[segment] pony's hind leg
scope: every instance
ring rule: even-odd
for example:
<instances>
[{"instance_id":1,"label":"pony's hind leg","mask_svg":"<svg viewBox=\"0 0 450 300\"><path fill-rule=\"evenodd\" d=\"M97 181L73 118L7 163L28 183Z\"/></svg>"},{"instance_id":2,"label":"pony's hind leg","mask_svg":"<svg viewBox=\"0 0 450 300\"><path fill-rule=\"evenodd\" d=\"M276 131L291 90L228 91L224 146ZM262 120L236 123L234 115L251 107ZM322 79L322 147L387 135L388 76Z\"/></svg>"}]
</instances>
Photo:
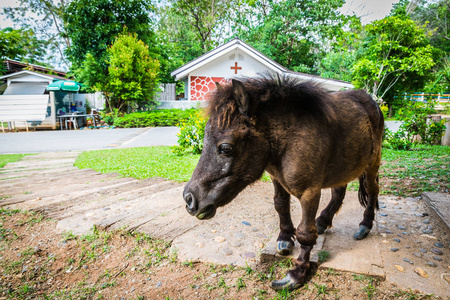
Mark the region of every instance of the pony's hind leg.
<instances>
[{"instance_id":1,"label":"pony's hind leg","mask_svg":"<svg viewBox=\"0 0 450 300\"><path fill-rule=\"evenodd\" d=\"M375 209L378 209L378 196L379 192L378 171L378 167L367 170L365 174L360 177L360 186L358 195L361 205L365 206L363 221L359 225L359 230L355 233L354 238L358 240L364 239L369 233L372 228L375 215Z\"/></svg>"},{"instance_id":2,"label":"pony's hind leg","mask_svg":"<svg viewBox=\"0 0 450 300\"><path fill-rule=\"evenodd\" d=\"M280 231L279 235L277 239L277 243L276 247L279 254L283 255L287 255L291 253L294 246L294 242L293 238L295 233L295 229L292 222L290 211L290 195L273 177L272 180L275 189L274 200L275 208L278 213L280 221Z\"/></svg>"},{"instance_id":3,"label":"pony's hind leg","mask_svg":"<svg viewBox=\"0 0 450 300\"><path fill-rule=\"evenodd\" d=\"M315 218L319 203L321 192L321 188L311 189L304 192L300 199L302 210L302 219L296 231L296 237L301 246L301 251L299 256L295 262L295 267L287 273L287 274L283 279L274 281L272 282L271 287L275 290L283 290L281 289L293 290L304 284L310 270L310 253L318 237L315 222Z\"/></svg>"},{"instance_id":4,"label":"pony's hind leg","mask_svg":"<svg viewBox=\"0 0 450 300\"><path fill-rule=\"evenodd\" d=\"M345 196L347 184L343 186L332 188L332 196L330 201L326 208L322 211L320 215L316 220L316 225L318 234L322 234L327 228L331 227L333 218L342 205L343 200Z\"/></svg>"}]
</instances>

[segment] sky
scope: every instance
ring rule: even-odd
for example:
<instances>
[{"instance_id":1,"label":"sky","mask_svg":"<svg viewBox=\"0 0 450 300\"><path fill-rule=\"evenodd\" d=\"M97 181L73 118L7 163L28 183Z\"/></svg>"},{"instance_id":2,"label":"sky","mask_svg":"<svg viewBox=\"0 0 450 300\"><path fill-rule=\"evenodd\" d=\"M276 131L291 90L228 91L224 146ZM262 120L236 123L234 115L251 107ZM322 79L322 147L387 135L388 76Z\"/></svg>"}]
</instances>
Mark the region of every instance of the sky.
<instances>
[{"instance_id":1,"label":"sky","mask_svg":"<svg viewBox=\"0 0 450 300\"><path fill-rule=\"evenodd\" d=\"M2 12L4 7L17 7L18 5L17 1L15 0L1 0L0 5L0 11ZM0 15L0 26L1 28L10 27L14 27L14 25L10 20L6 19L4 15Z\"/></svg>"},{"instance_id":2,"label":"sky","mask_svg":"<svg viewBox=\"0 0 450 300\"><path fill-rule=\"evenodd\" d=\"M363 25L367 24L375 20L378 20L383 18L390 13L393 4L399 2L399 0L347 0L343 7L342 7L340 11L345 14L352 14L353 12L358 16L360 16Z\"/></svg>"},{"instance_id":3,"label":"sky","mask_svg":"<svg viewBox=\"0 0 450 300\"><path fill-rule=\"evenodd\" d=\"M400 1L398 0L347 0L343 7L341 8L341 12L345 14L350 14L354 12L357 16L361 16L362 24L366 24L371 22L375 20L381 19L388 15L392 7L392 4ZM0 10L4 7L14 7L18 6L17 0L0 0ZM2 14L0 17L0 27L14 27L14 24L9 20L5 19L5 18Z\"/></svg>"}]
</instances>

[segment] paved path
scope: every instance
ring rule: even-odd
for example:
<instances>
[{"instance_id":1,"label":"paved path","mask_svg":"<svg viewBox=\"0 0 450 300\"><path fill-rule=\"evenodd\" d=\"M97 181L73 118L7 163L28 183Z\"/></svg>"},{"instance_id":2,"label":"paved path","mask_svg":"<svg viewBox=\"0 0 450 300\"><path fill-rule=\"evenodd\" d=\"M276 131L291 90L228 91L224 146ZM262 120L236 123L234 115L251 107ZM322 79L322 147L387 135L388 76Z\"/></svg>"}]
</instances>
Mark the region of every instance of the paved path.
<instances>
[{"instance_id":1,"label":"paved path","mask_svg":"<svg viewBox=\"0 0 450 300\"><path fill-rule=\"evenodd\" d=\"M180 130L176 127L155 127L153 128L104 129L92 130L66 130L62 131L58 130L48 131L23 132L11 133L0 133L0 154L11 153L35 153L46 152L67 151L88 150L114 148L135 147L173 145L177 144L177 134Z\"/></svg>"},{"instance_id":2,"label":"paved path","mask_svg":"<svg viewBox=\"0 0 450 300\"><path fill-rule=\"evenodd\" d=\"M32 153L85 150L89 150L115 148L142 147L151 146L171 146L177 143L177 134L180 128L174 127L156 127L152 128L129 128L109 129L87 130L61 130L8 133L0 133L0 154L13 153ZM385 125L393 131L398 130L399 122L389 121Z\"/></svg>"},{"instance_id":3,"label":"paved path","mask_svg":"<svg viewBox=\"0 0 450 300\"><path fill-rule=\"evenodd\" d=\"M277 258L271 252L277 233L278 219L272 203L273 188L271 184L259 182L243 191L231 204L219 209L215 218L205 221L199 221L186 213L181 195L184 184L156 178L141 180L121 177L117 174L102 174L89 169L80 170L72 166L79 152L58 152L27 156L23 160L6 165L0 172L0 207L18 208L38 211L58 221L57 228L60 232L69 231L79 234L89 231L94 225L105 230L123 230L145 232L153 237L172 241L172 250L177 252L179 260L210 262L221 264L233 264L241 266L256 264L261 260L269 260ZM343 206L333 222L334 226L322 236L317 250L322 248L330 253L330 258L318 267L374 275L387 280L405 290L413 289L448 297L450 275L449 262L449 229L438 217L431 217L432 212L419 199L382 196L374 227L368 237L361 241L355 241L352 237L362 217L363 209L359 205L356 192L348 192ZM293 199L291 205L294 222L298 223L301 210L297 200ZM329 191L323 191L322 209L330 197ZM417 267L426 272L428 277L422 277L416 273Z\"/></svg>"}]
</instances>

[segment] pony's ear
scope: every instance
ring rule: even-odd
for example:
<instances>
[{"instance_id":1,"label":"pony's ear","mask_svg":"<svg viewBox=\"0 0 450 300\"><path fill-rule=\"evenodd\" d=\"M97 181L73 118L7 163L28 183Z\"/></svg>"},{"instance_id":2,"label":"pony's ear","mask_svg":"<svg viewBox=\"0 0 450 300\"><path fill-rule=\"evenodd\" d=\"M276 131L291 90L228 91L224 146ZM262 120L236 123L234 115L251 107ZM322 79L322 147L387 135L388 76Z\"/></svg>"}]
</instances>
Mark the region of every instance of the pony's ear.
<instances>
[{"instance_id":1,"label":"pony's ear","mask_svg":"<svg viewBox=\"0 0 450 300\"><path fill-rule=\"evenodd\" d=\"M220 92L223 91L223 87L221 86L219 82L215 82L216 88L216 89L220 91Z\"/></svg>"},{"instance_id":2,"label":"pony's ear","mask_svg":"<svg viewBox=\"0 0 450 300\"><path fill-rule=\"evenodd\" d=\"M245 115L247 115L248 111L249 103L249 97L242 82L238 81L239 80L232 79L233 92L233 96L239 107L240 112Z\"/></svg>"}]
</instances>

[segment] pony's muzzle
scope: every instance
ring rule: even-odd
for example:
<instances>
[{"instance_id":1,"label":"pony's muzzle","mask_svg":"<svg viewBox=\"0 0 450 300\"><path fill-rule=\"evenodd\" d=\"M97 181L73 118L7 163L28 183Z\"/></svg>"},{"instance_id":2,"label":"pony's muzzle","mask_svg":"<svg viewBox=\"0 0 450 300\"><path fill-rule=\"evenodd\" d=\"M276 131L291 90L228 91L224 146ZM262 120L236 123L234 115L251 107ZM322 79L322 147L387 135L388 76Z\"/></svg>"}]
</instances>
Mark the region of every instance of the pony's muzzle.
<instances>
[{"instance_id":1,"label":"pony's muzzle","mask_svg":"<svg viewBox=\"0 0 450 300\"><path fill-rule=\"evenodd\" d=\"M188 212L190 214L194 216L196 215L197 209L197 202L193 194L189 193L187 193L184 195L184 199L186 203L186 209Z\"/></svg>"}]
</instances>

